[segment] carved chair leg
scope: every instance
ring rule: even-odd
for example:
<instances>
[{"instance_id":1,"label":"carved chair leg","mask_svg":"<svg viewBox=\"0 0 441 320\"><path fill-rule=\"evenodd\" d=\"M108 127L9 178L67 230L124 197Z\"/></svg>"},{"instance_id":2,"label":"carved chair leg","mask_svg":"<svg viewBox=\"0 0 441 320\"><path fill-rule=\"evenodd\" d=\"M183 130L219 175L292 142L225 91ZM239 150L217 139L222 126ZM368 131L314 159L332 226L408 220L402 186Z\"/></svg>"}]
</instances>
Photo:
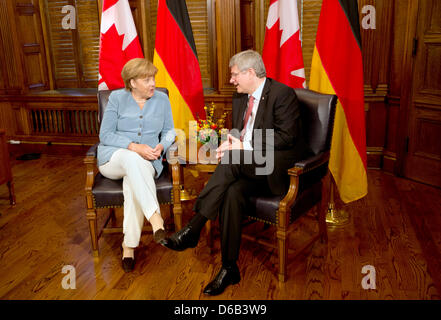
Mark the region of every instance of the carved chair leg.
<instances>
[{"instance_id":1,"label":"carved chair leg","mask_svg":"<svg viewBox=\"0 0 441 320\"><path fill-rule=\"evenodd\" d=\"M14 185L12 181L8 181L7 184L9 191L9 198L11 206L16 204L16 201L14 189Z\"/></svg>"},{"instance_id":2,"label":"carved chair leg","mask_svg":"<svg viewBox=\"0 0 441 320\"><path fill-rule=\"evenodd\" d=\"M173 216L175 228L175 231L179 231L182 227L182 207L180 203L178 204L174 204L173 209Z\"/></svg>"},{"instance_id":3,"label":"carved chair leg","mask_svg":"<svg viewBox=\"0 0 441 320\"><path fill-rule=\"evenodd\" d=\"M97 257L99 256L98 243L97 222L97 215L96 210L92 209L89 209L87 213L87 218L89 226L90 236L91 236L92 252L93 256Z\"/></svg>"},{"instance_id":4,"label":"carved chair leg","mask_svg":"<svg viewBox=\"0 0 441 320\"><path fill-rule=\"evenodd\" d=\"M162 219L163 217L165 225L164 226L166 231L174 230L174 224L171 213L172 207L169 203L168 205L161 205ZM166 212L166 214L163 213Z\"/></svg>"},{"instance_id":5,"label":"carved chair leg","mask_svg":"<svg viewBox=\"0 0 441 320\"><path fill-rule=\"evenodd\" d=\"M286 245L287 235L286 230L283 229L279 227L277 227L277 237L278 245L279 265L279 269L278 278L279 282L283 282L282 283L286 281L286 259L288 251L287 244Z\"/></svg>"},{"instance_id":6,"label":"carved chair leg","mask_svg":"<svg viewBox=\"0 0 441 320\"><path fill-rule=\"evenodd\" d=\"M110 218L113 224L115 223L116 219L115 208L110 208Z\"/></svg>"}]
</instances>

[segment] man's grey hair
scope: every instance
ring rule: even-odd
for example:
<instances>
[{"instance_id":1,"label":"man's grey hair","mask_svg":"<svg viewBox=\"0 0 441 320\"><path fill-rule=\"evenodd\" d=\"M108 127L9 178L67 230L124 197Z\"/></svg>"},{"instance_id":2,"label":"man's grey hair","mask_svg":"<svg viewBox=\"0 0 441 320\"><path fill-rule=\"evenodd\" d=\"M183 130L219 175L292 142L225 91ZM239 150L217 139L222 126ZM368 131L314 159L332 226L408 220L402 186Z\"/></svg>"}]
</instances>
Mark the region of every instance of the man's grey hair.
<instances>
[{"instance_id":1,"label":"man's grey hair","mask_svg":"<svg viewBox=\"0 0 441 320\"><path fill-rule=\"evenodd\" d=\"M247 50L238 53L231 58L229 64L230 69L236 64L240 71L244 71L250 68L255 70L256 76L260 78L266 77L266 70L261 55L257 52L253 50Z\"/></svg>"}]
</instances>

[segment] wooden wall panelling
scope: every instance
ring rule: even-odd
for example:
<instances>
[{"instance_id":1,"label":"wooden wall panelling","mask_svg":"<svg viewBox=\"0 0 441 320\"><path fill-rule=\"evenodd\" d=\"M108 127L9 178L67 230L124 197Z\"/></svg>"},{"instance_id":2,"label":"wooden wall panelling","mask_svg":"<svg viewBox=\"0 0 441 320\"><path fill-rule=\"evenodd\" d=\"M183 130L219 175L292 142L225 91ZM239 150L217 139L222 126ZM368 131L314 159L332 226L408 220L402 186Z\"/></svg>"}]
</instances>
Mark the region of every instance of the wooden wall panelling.
<instances>
[{"instance_id":1,"label":"wooden wall panelling","mask_svg":"<svg viewBox=\"0 0 441 320\"><path fill-rule=\"evenodd\" d=\"M240 23L241 33L240 31L241 39L241 44L240 51L248 50L249 49L253 49L256 47L255 30L255 9L254 0L240 0Z\"/></svg>"},{"instance_id":2,"label":"wooden wall panelling","mask_svg":"<svg viewBox=\"0 0 441 320\"><path fill-rule=\"evenodd\" d=\"M9 36L6 34L4 34L6 30L4 30L4 26L7 22L7 16L5 10L5 3L0 1L0 61L2 61L2 63L0 63L0 94L6 94L6 90L8 86L7 80L7 72L6 63L3 63L3 61L6 61L4 52L6 51L6 48L4 48L4 42L6 45L6 41L2 38Z\"/></svg>"},{"instance_id":3,"label":"wooden wall panelling","mask_svg":"<svg viewBox=\"0 0 441 320\"><path fill-rule=\"evenodd\" d=\"M320 15L322 0L303 0L303 18L302 41L302 50L304 62L306 80L307 86L309 85L310 73L313 52L315 45L315 41L318 24ZM298 5L299 11L302 10L299 2Z\"/></svg>"},{"instance_id":4,"label":"wooden wall panelling","mask_svg":"<svg viewBox=\"0 0 441 320\"><path fill-rule=\"evenodd\" d=\"M17 31L21 52L25 84L26 90L38 89L39 90L48 88L48 84L45 51L43 39L39 8L39 0L15 0L15 15Z\"/></svg>"},{"instance_id":5,"label":"wooden wall panelling","mask_svg":"<svg viewBox=\"0 0 441 320\"><path fill-rule=\"evenodd\" d=\"M0 101L0 128L4 128L6 132L6 136L10 136L14 134L16 131L15 119L13 117L11 105L12 104L6 101Z\"/></svg>"},{"instance_id":6,"label":"wooden wall panelling","mask_svg":"<svg viewBox=\"0 0 441 320\"><path fill-rule=\"evenodd\" d=\"M387 98L387 110L386 135L385 146L383 154L383 160L382 169L390 173L394 173L397 159L397 143L398 123L400 107L400 96L393 96L389 95Z\"/></svg>"},{"instance_id":7,"label":"wooden wall panelling","mask_svg":"<svg viewBox=\"0 0 441 320\"><path fill-rule=\"evenodd\" d=\"M388 90L391 42L392 36L391 32L392 26L394 2L385 0L359 0L360 22L360 26L362 26L362 21L365 15L362 12L363 7L370 5L374 7L376 15L376 29L367 29L361 28L363 55L364 76L365 84L368 84L371 92L375 93L379 96L386 96Z\"/></svg>"},{"instance_id":8,"label":"wooden wall panelling","mask_svg":"<svg viewBox=\"0 0 441 320\"><path fill-rule=\"evenodd\" d=\"M17 94L23 91L24 83L21 56L18 37L17 35L14 11L14 5L13 1L7 0L0 0L0 29L2 45L1 44L2 53L1 55L2 61L8 61L8 63L4 63L2 68L5 78L5 94Z\"/></svg>"},{"instance_id":9,"label":"wooden wall panelling","mask_svg":"<svg viewBox=\"0 0 441 320\"><path fill-rule=\"evenodd\" d=\"M152 40L150 36L150 32L148 31L152 24L149 13L150 7L150 1L140 1L140 12L141 26L139 31L140 33L141 43L143 50L145 58L150 59L148 60L153 61L153 57L151 53Z\"/></svg>"},{"instance_id":10,"label":"wooden wall panelling","mask_svg":"<svg viewBox=\"0 0 441 320\"><path fill-rule=\"evenodd\" d=\"M76 47L78 51L79 57L78 61L80 73L80 79L81 83L80 87L96 88L98 83L99 49L100 27L98 20L98 8L96 0L76 0L77 16L78 23L77 26L77 32L74 33L79 40Z\"/></svg>"},{"instance_id":11,"label":"wooden wall panelling","mask_svg":"<svg viewBox=\"0 0 441 320\"><path fill-rule=\"evenodd\" d=\"M11 104L12 106L13 116L15 120L15 125L16 129L14 135L14 136L21 135L30 135L31 133L30 119L24 103L21 103L15 102Z\"/></svg>"},{"instance_id":12,"label":"wooden wall panelling","mask_svg":"<svg viewBox=\"0 0 441 320\"><path fill-rule=\"evenodd\" d=\"M385 129L384 146L382 162L382 169L390 172L394 171L395 164L397 157L396 150L397 152L396 138L399 109L399 104L397 100L397 96L387 96L390 94L393 51L397 44L394 38L401 31L395 29L395 20L398 19L396 12L396 7L400 1L392 1L378 0L376 4L377 22L377 44L382 47L378 59L378 69L377 76L372 75L373 87L377 95L385 97L386 116Z\"/></svg>"},{"instance_id":13,"label":"wooden wall panelling","mask_svg":"<svg viewBox=\"0 0 441 320\"><path fill-rule=\"evenodd\" d=\"M362 46L365 100L366 108L366 128L368 167L381 168L383 164L383 159L386 142L387 114L386 96L388 91L391 39L391 21L393 21L393 2L382 0L358 0L359 10L360 27ZM376 23L374 29L363 27L363 20L366 14L362 12L365 6L372 6L375 10Z\"/></svg>"},{"instance_id":14,"label":"wooden wall panelling","mask_svg":"<svg viewBox=\"0 0 441 320\"><path fill-rule=\"evenodd\" d=\"M395 84L395 87L400 91L400 107L398 123L397 144L397 161L395 169L395 173L400 176L404 175L404 170L406 151L407 126L409 114L408 111L408 107L410 103L410 93L412 88L413 58L413 41L416 36L417 31L416 27L418 19L418 9L419 1L404 0L398 1L397 5L400 12L403 12L406 18L401 25L402 39L402 48L401 63L397 63L397 67L401 68L399 81L401 82L400 85Z\"/></svg>"},{"instance_id":15,"label":"wooden wall panelling","mask_svg":"<svg viewBox=\"0 0 441 320\"><path fill-rule=\"evenodd\" d=\"M5 63L1 63L0 66L0 94L4 94L6 93L7 83L7 74L6 65ZM5 49L3 48L3 44L2 35L0 31L0 61L6 61L4 55L4 53Z\"/></svg>"},{"instance_id":16,"label":"wooden wall panelling","mask_svg":"<svg viewBox=\"0 0 441 320\"><path fill-rule=\"evenodd\" d=\"M386 110L384 99L368 99L365 98L365 120L367 125L366 132L367 159L368 167L371 168L382 168L382 161L384 153L384 148L386 132L386 126L387 108Z\"/></svg>"},{"instance_id":17,"label":"wooden wall panelling","mask_svg":"<svg viewBox=\"0 0 441 320\"><path fill-rule=\"evenodd\" d=\"M241 45L240 11L240 4L239 0L216 1L216 19L217 49L218 77L219 92L222 94L231 94L236 90L229 82L230 78L229 59L235 54L240 51Z\"/></svg>"},{"instance_id":18,"label":"wooden wall panelling","mask_svg":"<svg viewBox=\"0 0 441 320\"><path fill-rule=\"evenodd\" d=\"M409 178L441 187L441 142L439 138L441 134L441 2L436 0L419 1L417 30L415 36L416 42L412 49L412 60L413 68L412 72L410 96L407 106L408 120L407 127L408 147L405 156L404 175Z\"/></svg>"},{"instance_id":19,"label":"wooden wall panelling","mask_svg":"<svg viewBox=\"0 0 441 320\"><path fill-rule=\"evenodd\" d=\"M213 90L213 75L211 70L212 62L212 58L210 55L212 43L213 39L212 40L213 35L208 34L210 21L208 19L208 6L209 2L205 0L187 0L186 2L189 14L191 24L196 47L200 68L203 87L209 90Z\"/></svg>"},{"instance_id":20,"label":"wooden wall panelling","mask_svg":"<svg viewBox=\"0 0 441 320\"><path fill-rule=\"evenodd\" d=\"M208 34L210 35L209 42L209 59L211 74L211 83L212 91L216 91L218 87L218 76L217 78L218 70L218 66L216 57L217 55L217 48L216 17L216 11L215 0L207 0L207 20Z\"/></svg>"},{"instance_id":21,"label":"wooden wall panelling","mask_svg":"<svg viewBox=\"0 0 441 320\"><path fill-rule=\"evenodd\" d=\"M143 1L137 0L128 0L129 3L134 21L138 34L141 45L142 48L144 46L143 45L146 39L145 39L143 30L144 26L143 16L142 12L141 3Z\"/></svg>"},{"instance_id":22,"label":"wooden wall panelling","mask_svg":"<svg viewBox=\"0 0 441 320\"><path fill-rule=\"evenodd\" d=\"M42 28L42 34L46 55L46 62L48 74L47 73L48 78L48 82L49 90L55 90L55 78L53 65L54 63L53 57L50 46L49 29L49 23L48 25L49 20L47 14L47 1L40 1L39 4L40 13L40 17Z\"/></svg>"},{"instance_id":23,"label":"wooden wall panelling","mask_svg":"<svg viewBox=\"0 0 441 320\"><path fill-rule=\"evenodd\" d=\"M254 48L257 52L262 53L265 34L265 29L267 17L265 14L265 0L254 0L254 5L255 9L254 13L255 19L255 46Z\"/></svg>"},{"instance_id":24,"label":"wooden wall panelling","mask_svg":"<svg viewBox=\"0 0 441 320\"><path fill-rule=\"evenodd\" d=\"M404 71L403 65L405 50L406 32L408 20L408 10L409 0L394 1L393 12L393 18L391 22L392 30L392 36L390 57L389 80L389 91L387 97L388 106L387 125L386 142L383 161L383 170L393 173L397 172L398 168L397 163L400 137L399 134L400 107L401 99L401 87L403 83Z\"/></svg>"},{"instance_id":25,"label":"wooden wall panelling","mask_svg":"<svg viewBox=\"0 0 441 320\"><path fill-rule=\"evenodd\" d=\"M157 16L158 0L149 0L149 17L151 24L148 31L149 31L150 35L149 37L151 42L151 46L149 48L149 52L147 56L148 56L153 60L154 51L156 34Z\"/></svg>"}]
</instances>

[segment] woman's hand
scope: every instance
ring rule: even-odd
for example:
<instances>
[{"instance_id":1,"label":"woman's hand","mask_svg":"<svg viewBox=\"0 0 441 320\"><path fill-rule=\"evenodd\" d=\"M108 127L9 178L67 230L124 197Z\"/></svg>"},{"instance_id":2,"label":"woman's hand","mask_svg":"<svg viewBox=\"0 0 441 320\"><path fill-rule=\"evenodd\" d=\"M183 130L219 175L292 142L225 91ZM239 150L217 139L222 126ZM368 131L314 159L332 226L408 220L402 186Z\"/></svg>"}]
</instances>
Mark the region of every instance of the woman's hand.
<instances>
[{"instance_id":1,"label":"woman's hand","mask_svg":"<svg viewBox=\"0 0 441 320\"><path fill-rule=\"evenodd\" d=\"M155 160L159 158L163 149L158 151L157 149L159 145L154 148L154 149L149 146L145 144L140 144L130 143L128 147L128 149L137 153L142 157L147 160Z\"/></svg>"},{"instance_id":2,"label":"woman's hand","mask_svg":"<svg viewBox=\"0 0 441 320\"><path fill-rule=\"evenodd\" d=\"M162 144L158 144L153 150L154 154L158 156L157 157L158 159L161 155L164 149L163 145Z\"/></svg>"}]
</instances>

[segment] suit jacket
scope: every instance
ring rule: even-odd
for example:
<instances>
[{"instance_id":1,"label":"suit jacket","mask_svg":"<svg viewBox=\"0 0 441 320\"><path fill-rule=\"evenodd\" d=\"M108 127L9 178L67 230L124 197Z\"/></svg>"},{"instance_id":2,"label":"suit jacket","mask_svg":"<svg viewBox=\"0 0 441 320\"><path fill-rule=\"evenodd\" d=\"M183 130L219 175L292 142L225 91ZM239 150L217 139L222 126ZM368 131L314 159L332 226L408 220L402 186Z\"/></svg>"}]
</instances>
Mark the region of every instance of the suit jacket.
<instances>
[{"instance_id":1,"label":"suit jacket","mask_svg":"<svg viewBox=\"0 0 441 320\"><path fill-rule=\"evenodd\" d=\"M297 161L306 157L310 152L304 140L303 135L302 123L300 115L300 106L296 95L294 89L287 86L270 78L266 78L254 124L252 139L252 145L254 150L260 150L265 157L267 151L274 150L274 170L267 177L269 187L273 194L278 195L282 195L286 193L289 186L289 178L286 171L293 166ZM247 108L248 95L234 93L232 103L232 127L240 132L243 128L243 118ZM267 145L266 140L266 133L265 129L274 129L274 141L273 145ZM263 129L262 140L255 136L254 129Z\"/></svg>"}]
</instances>

